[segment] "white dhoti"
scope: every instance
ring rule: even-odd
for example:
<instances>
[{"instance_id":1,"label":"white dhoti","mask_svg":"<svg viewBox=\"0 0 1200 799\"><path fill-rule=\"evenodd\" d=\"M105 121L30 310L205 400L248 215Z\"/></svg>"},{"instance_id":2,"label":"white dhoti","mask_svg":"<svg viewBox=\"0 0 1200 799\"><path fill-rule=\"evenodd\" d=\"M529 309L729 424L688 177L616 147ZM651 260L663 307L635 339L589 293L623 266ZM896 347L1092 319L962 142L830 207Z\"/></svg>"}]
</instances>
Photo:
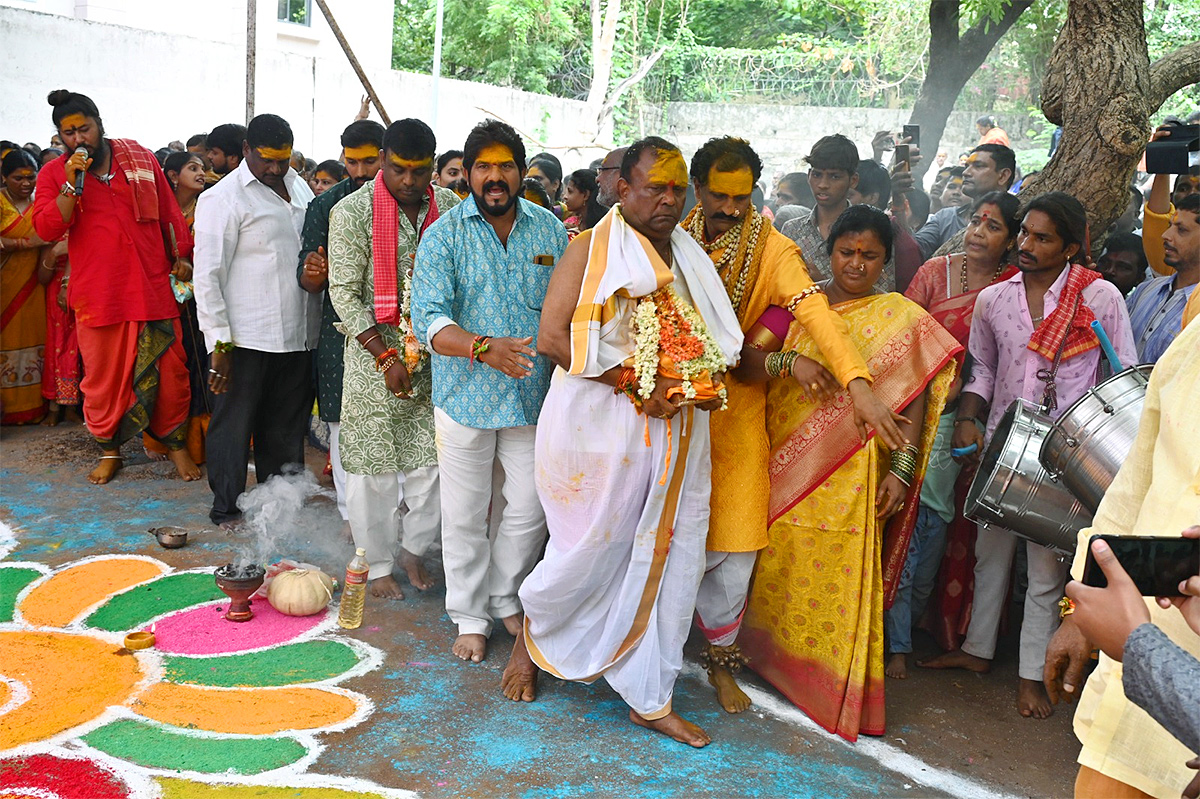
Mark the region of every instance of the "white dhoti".
<instances>
[{"instance_id":1,"label":"white dhoti","mask_svg":"<svg viewBox=\"0 0 1200 799\"><path fill-rule=\"evenodd\" d=\"M600 383L572 378L557 371L540 416L536 449L536 482L551 534L545 555L521 587L520 596L526 615L526 644L537 666L563 679L590 683L602 675L637 713L651 720L668 714L704 566L711 483L707 412L685 409L669 421L649 419L650 447L646 446L647 417L637 415L629 399Z\"/></svg>"},{"instance_id":2,"label":"white dhoti","mask_svg":"<svg viewBox=\"0 0 1200 799\"><path fill-rule=\"evenodd\" d=\"M616 207L590 233L589 260L571 327L572 359L570 370L557 369L539 418L535 454L535 480L551 536L544 557L521 586L520 598L525 611L525 640L530 656L541 669L566 680L591 682L603 676L638 715L651 720L668 715L704 567L711 485L708 413L686 405L670 421L640 415L628 397L591 378L632 362L636 345L632 323L639 299L668 284L695 309L710 334L725 366L736 363L743 338L735 314L706 253L678 226L671 239L673 263L669 269L647 240L626 224Z\"/></svg>"},{"instance_id":3,"label":"white dhoti","mask_svg":"<svg viewBox=\"0 0 1200 799\"><path fill-rule=\"evenodd\" d=\"M745 610L750 581L759 552L722 552L708 551L706 555L705 572L696 597L696 614L698 618L698 626L708 642L715 646L729 646L736 640Z\"/></svg>"}]
</instances>

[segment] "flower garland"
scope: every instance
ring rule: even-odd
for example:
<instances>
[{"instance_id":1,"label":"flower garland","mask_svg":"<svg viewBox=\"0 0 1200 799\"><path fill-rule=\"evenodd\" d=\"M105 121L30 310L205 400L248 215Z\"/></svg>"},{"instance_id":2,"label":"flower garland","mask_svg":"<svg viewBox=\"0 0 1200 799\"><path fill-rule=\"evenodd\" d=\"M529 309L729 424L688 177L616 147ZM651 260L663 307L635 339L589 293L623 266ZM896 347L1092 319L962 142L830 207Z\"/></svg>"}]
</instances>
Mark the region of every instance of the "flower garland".
<instances>
[{"instance_id":1,"label":"flower garland","mask_svg":"<svg viewBox=\"0 0 1200 799\"><path fill-rule=\"evenodd\" d=\"M684 221L682 225L709 255L718 251L723 252L713 266L724 283L732 304L739 317L744 313L747 288L757 279L758 268L766 242L770 235L769 221L759 213L751 203L745 219L711 242L705 240L705 219L701 205L697 205Z\"/></svg>"},{"instance_id":2,"label":"flower garland","mask_svg":"<svg viewBox=\"0 0 1200 799\"><path fill-rule=\"evenodd\" d=\"M428 359L428 353L422 346L412 331L411 313L412 295L412 285L415 257L415 252L410 257L410 264L403 274L403 283L400 299L400 321L397 327L403 338L403 363L410 374L418 371Z\"/></svg>"},{"instance_id":3,"label":"flower garland","mask_svg":"<svg viewBox=\"0 0 1200 799\"><path fill-rule=\"evenodd\" d=\"M639 300L634 314L633 325L635 338L634 367L637 380L637 394L644 402L654 393L662 355L668 357L682 378L684 399L693 400L697 394L694 382L706 374L713 377L724 370L725 364L721 351L697 311L668 284ZM720 385L717 390L724 409L727 397L726 386Z\"/></svg>"}]
</instances>

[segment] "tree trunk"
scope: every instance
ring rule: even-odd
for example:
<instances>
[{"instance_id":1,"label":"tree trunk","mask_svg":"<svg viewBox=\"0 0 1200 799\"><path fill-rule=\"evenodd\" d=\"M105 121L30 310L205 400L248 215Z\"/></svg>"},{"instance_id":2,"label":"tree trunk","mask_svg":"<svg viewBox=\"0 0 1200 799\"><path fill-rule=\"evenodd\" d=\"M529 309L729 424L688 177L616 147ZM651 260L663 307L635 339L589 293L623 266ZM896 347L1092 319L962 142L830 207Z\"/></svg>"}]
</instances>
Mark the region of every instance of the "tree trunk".
<instances>
[{"instance_id":1,"label":"tree trunk","mask_svg":"<svg viewBox=\"0 0 1200 799\"><path fill-rule=\"evenodd\" d=\"M1200 80L1200 42L1184 46L1151 65L1148 59L1141 0L1069 0L1067 21L1056 42L1047 67L1042 96L1042 109L1049 121L1063 127L1061 144L1046 168L1023 183L1020 195L1026 199L1055 189L1076 197L1087 211L1095 255L1107 229L1126 207L1130 182L1150 134L1149 118L1174 91ZM950 252L961 246L961 233L941 248L938 253Z\"/></svg>"},{"instance_id":2,"label":"tree trunk","mask_svg":"<svg viewBox=\"0 0 1200 799\"><path fill-rule=\"evenodd\" d=\"M977 21L970 29L960 36L960 0L929 0L930 43L928 71L910 118L910 124L920 124L922 159L913 173L918 186L932 163L954 104L966 83L986 59L997 42L1034 0L1012 0L999 22L984 18Z\"/></svg>"},{"instance_id":3,"label":"tree trunk","mask_svg":"<svg viewBox=\"0 0 1200 799\"><path fill-rule=\"evenodd\" d=\"M594 142L603 126L605 102L609 95L609 85L611 81L615 41L621 7L621 0L591 0L592 47L592 77L586 102L588 112L587 117L592 122L593 128L584 134Z\"/></svg>"}]
</instances>

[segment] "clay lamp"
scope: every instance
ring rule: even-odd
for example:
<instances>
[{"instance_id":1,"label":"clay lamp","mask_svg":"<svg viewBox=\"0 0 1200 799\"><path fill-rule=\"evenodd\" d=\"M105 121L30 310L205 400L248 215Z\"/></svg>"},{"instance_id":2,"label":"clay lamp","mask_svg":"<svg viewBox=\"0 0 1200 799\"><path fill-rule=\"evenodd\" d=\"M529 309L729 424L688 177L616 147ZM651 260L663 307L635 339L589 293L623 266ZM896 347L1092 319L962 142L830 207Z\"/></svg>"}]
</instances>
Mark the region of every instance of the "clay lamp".
<instances>
[{"instance_id":1,"label":"clay lamp","mask_svg":"<svg viewBox=\"0 0 1200 799\"><path fill-rule=\"evenodd\" d=\"M250 597L264 583L265 571L262 566L255 564L239 566L227 564L215 570L215 580L217 585L230 599L230 606L224 617L230 622L248 622L253 616Z\"/></svg>"}]
</instances>

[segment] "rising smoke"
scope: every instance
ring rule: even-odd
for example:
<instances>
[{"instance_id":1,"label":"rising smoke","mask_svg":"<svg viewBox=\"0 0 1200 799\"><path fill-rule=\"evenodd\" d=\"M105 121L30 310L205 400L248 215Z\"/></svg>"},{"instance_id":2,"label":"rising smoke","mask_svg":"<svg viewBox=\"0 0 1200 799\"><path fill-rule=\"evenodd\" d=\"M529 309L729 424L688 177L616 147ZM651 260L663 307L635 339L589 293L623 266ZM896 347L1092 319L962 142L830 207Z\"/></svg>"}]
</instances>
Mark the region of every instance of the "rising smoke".
<instances>
[{"instance_id":1,"label":"rising smoke","mask_svg":"<svg viewBox=\"0 0 1200 799\"><path fill-rule=\"evenodd\" d=\"M256 563L265 566L284 558L317 565L328 574L338 575L353 555L353 545L342 536L343 523L337 511L335 492L319 485L314 475L305 469L272 477L265 483L239 496L238 505L244 516L244 532L249 538L238 551L233 563L239 568Z\"/></svg>"}]
</instances>

